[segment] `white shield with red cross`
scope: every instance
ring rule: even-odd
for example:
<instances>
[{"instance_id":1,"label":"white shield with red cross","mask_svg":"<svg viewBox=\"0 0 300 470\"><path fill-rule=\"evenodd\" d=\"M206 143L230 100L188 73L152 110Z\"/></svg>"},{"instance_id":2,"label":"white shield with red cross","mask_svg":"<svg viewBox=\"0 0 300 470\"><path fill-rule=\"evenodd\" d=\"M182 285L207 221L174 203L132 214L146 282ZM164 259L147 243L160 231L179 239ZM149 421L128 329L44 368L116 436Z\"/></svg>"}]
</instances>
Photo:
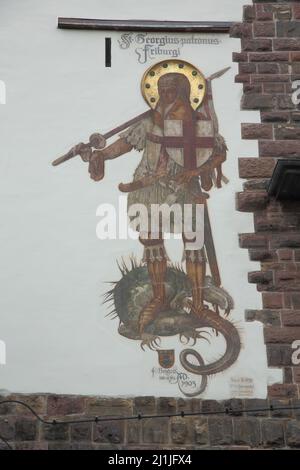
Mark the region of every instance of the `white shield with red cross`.
<instances>
[{"instance_id":1,"label":"white shield with red cross","mask_svg":"<svg viewBox=\"0 0 300 470\"><path fill-rule=\"evenodd\" d=\"M196 119L193 121L176 120L164 119L164 145L169 156L179 165L187 169L193 169L201 167L210 157L213 151L214 145L214 134L213 121L210 119Z\"/></svg>"}]
</instances>

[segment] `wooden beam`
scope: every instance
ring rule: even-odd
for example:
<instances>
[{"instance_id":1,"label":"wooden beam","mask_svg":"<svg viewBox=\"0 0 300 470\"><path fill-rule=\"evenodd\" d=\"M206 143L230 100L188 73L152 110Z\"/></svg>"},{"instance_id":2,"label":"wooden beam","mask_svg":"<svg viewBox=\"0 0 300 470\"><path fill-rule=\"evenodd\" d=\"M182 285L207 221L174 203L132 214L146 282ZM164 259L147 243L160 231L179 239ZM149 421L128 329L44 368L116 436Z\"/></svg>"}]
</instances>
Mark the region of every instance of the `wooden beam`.
<instances>
[{"instance_id":1,"label":"wooden beam","mask_svg":"<svg viewBox=\"0 0 300 470\"><path fill-rule=\"evenodd\" d=\"M213 21L209 22L201 21L167 21L145 20L115 20L93 19L74 18L58 17L58 28L65 29L69 29L115 31L133 31L156 32L172 32L197 33L201 32L212 33L228 33L234 22L225 22Z\"/></svg>"}]
</instances>

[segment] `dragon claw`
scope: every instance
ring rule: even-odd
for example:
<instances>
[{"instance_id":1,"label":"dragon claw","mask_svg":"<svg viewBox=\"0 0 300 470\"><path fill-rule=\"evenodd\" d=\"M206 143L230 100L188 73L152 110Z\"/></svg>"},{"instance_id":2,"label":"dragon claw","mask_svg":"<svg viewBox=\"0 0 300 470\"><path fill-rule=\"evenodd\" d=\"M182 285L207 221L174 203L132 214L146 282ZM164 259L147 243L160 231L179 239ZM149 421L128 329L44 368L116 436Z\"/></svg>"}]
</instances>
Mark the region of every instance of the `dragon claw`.
<instances>
[{"instance_id":1,"label":"dragon claw","mask_svg":"<svg viewBox=\"0 0 300 470\"><path fill-rule=\"evenodd\" d=\"M203 331L198 331L195 329L189 329L191 330L186 330L180 333L179 336L180 342L183 344L188 344L190 340L193 341L192 345L193 347L196 343L198 339L203 339L209 342L209 341L203 334L205 333L211 336L209 332ZM184 340L185 338L185 342Z\"/></svg>"},{"instance_id":2,"label":"dragon claw","mask_svg":"<svg viewBox=\"0 0 300 470\"><path fill-rule=\"evenodd\" d=\"M155 351L160 347L161 340L159 336L148 334L143 334L141 338L142 340L140 346L143 351L145 351L144 347L145 349L146 345L150 350Z\"/></svg>"},{"instance_id":3,"label":"dragon claw","mask_svg":"<svg viewBox=\"0 0 300 470\"><path fill-rule=\"evenodd\" d=\"M227 317L229 316L231 309L230 308L226 308L226 310L224 312L224 316Z\"/></svg>"}]
</instances>

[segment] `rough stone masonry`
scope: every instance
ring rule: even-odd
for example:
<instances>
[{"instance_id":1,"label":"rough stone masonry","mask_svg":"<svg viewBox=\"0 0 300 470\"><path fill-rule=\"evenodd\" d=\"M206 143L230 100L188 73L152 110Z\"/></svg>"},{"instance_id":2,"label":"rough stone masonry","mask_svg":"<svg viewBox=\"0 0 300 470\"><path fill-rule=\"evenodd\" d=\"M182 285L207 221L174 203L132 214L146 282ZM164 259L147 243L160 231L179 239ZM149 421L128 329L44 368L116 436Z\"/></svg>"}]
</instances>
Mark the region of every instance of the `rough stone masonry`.
<instances>
[{"instance_id":1,"label":"rough stone masonry","mask_svg":"<svg viewBox=\"0 0 300 470\"><path fill-rule=\"evenodd\" d=\"M51 395L11 395L2 399L21 400L30 406L46 421L77 420L96 417L108 418L106 422L74 424L64 424L48 425L37 421L33 415L21 405L12 403L0 406L0 435L9 442L14 449L21 450L95 450L108 449L113 450L174 449L191 450L218 449L241 450L262 448L266 449L279 448L300 448L300 400L295 399L289 400L234 399L221 402L210 400L143 397L129 398L115 398ZM110 421L109 417L118 416L126 417L141 415L170 415L183 412L200 413L196 416L153 418L136 420ZM5 444L0 442L0 449L5 449ZM286 406L291 409L277 409Z\"/></svg>"},{"instance_id":2,"label":"rough stone masonry","mask_svg":"<svg viewBox=\"0 0 300 470\"><path fill-rule=\"evenodd\" d=\"M292 364L292 343L300 339L300 201L279 202L268 198L267 187L277 159L300 157L300 108L292 102L293 82L300 79L300 2L263 2L257 1L252 5L244 6L244 22L233 26L231 36L241 38L241 53L235 53L233 59L240 66L236 81L243 84L242 108L260 110L261 124L242 124L242 139L258 139L259 157L239 158L239 176L245 180L243 192L237 194L236 201L237 211L253 212L255 229L254 233L240 235L240 246L249 250L250 259L261 262L261 271L248 273L249 282L257 284L257 289L261 292L264 310L258 311L246 311L246 320L258 320L264 323L264 332L269 366L282 368L284 373L284 384L269 386L269 397L279 399L299 398L300 368Z\"/></svg>"}]
</instances>

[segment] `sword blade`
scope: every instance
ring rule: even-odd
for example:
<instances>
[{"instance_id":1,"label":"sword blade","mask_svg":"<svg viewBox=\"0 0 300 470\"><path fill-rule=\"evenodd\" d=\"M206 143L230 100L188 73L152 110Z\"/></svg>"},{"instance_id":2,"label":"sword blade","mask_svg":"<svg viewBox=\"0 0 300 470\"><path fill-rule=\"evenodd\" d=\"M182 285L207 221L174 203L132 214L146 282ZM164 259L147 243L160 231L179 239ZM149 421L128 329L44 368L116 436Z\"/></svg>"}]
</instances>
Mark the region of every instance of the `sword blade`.
<instances>
[{"instance_id":1,"label":"sword blade","mask_svg":"<svg viewBox=\"0 0 300 470\"><path fill-rule=\"evenodd\" d=\"M208 210L206 202L205 201L204 208L204 242L211 274L215 283L215 285L219 287L221 285L221 281L216 252L214 243L213 238Z\"/></svg>"}]
</instances>

